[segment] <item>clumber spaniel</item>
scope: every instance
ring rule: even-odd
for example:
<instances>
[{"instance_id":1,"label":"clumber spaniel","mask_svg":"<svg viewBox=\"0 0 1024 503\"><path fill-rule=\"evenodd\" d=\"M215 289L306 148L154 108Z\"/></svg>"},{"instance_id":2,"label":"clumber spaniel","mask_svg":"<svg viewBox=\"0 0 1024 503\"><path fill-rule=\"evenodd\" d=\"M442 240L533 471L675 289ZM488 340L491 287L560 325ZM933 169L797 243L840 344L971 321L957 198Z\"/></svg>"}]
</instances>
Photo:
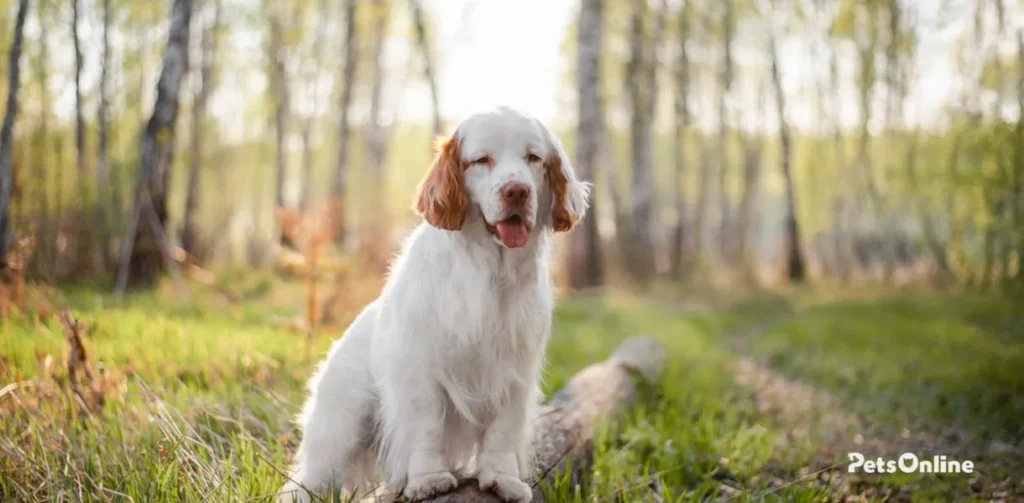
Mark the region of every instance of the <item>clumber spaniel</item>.
<instances>
[{"instance_id":1,"label":"clumber spaniel","mask_svg":"<svg viewBox=\"0 0 1024 503\"><path fill-rule=\"evenodd\" d=\"M529 502L532 488L523 481L530 475L529 418L539 397L538 384L550 329L553 303L549 270L549 253L553 232L568 232L588 208L589 184L577 180L561 143L538 119L504 107L470 116L459 124L451 138L439 140L437 159L420 184L414 208L426 220L408 237L379 298L365 308L332 349L309 384L309 396L299 420L304 433L291 477L280 494L283 501L310 497L303 488L315 492L332 486L352 495L356 488L370 489L382 479L415 501L456 487L458 475L475 476L483 488L493 490L506 501Z\"/></svg>"}]
</instances>

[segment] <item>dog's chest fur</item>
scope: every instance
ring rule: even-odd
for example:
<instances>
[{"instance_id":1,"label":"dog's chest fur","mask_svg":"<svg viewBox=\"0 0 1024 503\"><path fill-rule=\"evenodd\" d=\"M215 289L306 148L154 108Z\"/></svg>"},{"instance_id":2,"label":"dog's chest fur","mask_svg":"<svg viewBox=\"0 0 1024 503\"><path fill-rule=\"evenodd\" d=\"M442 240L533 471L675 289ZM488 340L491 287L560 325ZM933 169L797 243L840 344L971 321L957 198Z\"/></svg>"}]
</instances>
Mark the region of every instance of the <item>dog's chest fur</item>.
<instances>
[{"instance_id":1,"label":"dog's chest fur","mask_svg":"<svg viewBox=\"0 0 1024 503\"><path fill-rule=\"evenodd\" d=\"M450 341L445 351L434 354L439 358L438 379L450 398L461 412L476 417L486 414L504 403L514 388L526 389L533 385L550 323L551 295L536 278L514 278L529 281L530 285L504 283L507 279L494 276L477 278L481 284L463 290L477 293L461 297L458 316L453 318Z\"/></svg>"}]
</instances>

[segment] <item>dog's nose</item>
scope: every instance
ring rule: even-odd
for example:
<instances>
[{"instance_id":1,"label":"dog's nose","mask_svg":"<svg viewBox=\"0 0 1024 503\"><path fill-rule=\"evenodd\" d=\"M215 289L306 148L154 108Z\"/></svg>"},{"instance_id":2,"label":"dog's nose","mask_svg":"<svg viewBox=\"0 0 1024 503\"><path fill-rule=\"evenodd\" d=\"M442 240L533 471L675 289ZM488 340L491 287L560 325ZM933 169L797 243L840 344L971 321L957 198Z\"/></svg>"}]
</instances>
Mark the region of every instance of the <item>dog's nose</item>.
<instances>
[{"instance_id":1,"label":"dog's nose","mask_svg":"<svg viewBox=\"0 0 1024 503\"><path fill-rule=\"evenodd\" d=\"M531 191L530 187L525 184L517 182L510 182L501 187L500 193L502 200L506 205L513 206L521 206L526 203L530 195Z\"/></svg>"}]
</instances>

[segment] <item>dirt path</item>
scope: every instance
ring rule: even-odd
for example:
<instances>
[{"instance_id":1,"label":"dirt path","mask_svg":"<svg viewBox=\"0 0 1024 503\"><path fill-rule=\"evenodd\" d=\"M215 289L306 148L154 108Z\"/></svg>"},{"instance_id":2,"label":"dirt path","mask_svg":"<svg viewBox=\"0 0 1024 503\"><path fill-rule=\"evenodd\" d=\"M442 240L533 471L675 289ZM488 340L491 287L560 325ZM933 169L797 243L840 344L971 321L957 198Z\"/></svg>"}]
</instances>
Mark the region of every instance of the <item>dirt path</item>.
<instances>
[{"instance_id":1,"label":"dirt path","mask_svg":"<svg viewBox=\"0 0 1024 503\"><path fill-rule=\"evenodd\" d=\"M744 349L751 338L768 331L782 322L801 316L799 310L774 315L770 320L752 323L726 335L726 343L736 354L733 377L738 384L754 391L754 399L760 414L780 425L785 433L779 438L778 447L781 453L804 441L817 447L811 464L806 471L811 482L826 485L842 497L853 501L881 497L889 500L908 501L919 486L913 482L895 489L881 485L878 477L864 474L848 475L846 471L850 452L861 452L868 458L898 459L902 453L914 453L919 456L942 453L950 459L984 460L985 470L949 483L960 482L960 487L949 487L960 497L969 496L993 502L1024 501L1024 465L1020 464L1023 447L999 441L985 442L963 429L943 425L939 432L899 430L850 411L836 395L812 384L789 378L763 362L749 356Z\"/></svg>"}]
</instances>

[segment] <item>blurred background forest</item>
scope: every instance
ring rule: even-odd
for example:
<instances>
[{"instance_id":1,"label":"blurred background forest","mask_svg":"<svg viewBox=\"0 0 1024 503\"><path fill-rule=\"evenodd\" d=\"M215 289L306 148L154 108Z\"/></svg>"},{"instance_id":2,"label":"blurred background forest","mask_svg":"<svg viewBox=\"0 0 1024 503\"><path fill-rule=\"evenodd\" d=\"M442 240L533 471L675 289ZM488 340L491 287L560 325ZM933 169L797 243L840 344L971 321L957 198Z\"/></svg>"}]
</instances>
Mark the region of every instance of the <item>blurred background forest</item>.
<instances>
[{"instance_id":1,"label":"blurred background forest","mask_svg":"<svg viewBox=\"0 0 1024 503\"><path fill-rule=\"evenodd\" d=\"M585 487L559 487L547 501L802 501L1021 501L1024 496L1024 287L1024 1L1007 0L0 0L0 111L0 501L266 501L281 486L300 434L293 424L315 364L358 312L380 292L388 260L419 219L410 208L417 184L431 163L433 141L480 108L505 104L535 115L561 136L579 176L594 183L592 210L572 232L555 238L555 283L559 288L543 386L549 396L583 366L602 360L629 334L651 334L666 347L665 378L614 433L596 440ZM848 451L895 459L905 452L976 462L976 474L848 474Z\"/></svg>"},{"instance_id":2,"label":"blurred background forest","mask_svg":"<svg viewBox=\"0 0 1024 503\"><path fill-rule=\"evenodd\" d=\"M1024 252L1024 126L1020 111L1024 96L1024 7L1011 0L914 1L876 0L583 1L581 6L552 5L555 21L536 22L537 30L561 30L545 36L531 34L532 4L498 6L486 1L374 0L239 1L11 0L0 3L0 39L7 50L0 85L7 102L0 155L0 251L22 256L25 277L44 282L88 279L123 286L150 283L160 273L304 263L313 247L320 255L382 262L416 220L408 207L416 184L430 162L432 136L450 132L470 103L508 103L538 114L564 137L579 173L596 184L595 212L559 249L562 274L575 289L621 280L644 286L660 276L707 284L768 284L817 278L850 282L959 284L982 288L1019 283ZM493 29L509 54L458 51ZM558 51L554 65L530 65L530 50Z\"/></svg>"}]
</instances>

